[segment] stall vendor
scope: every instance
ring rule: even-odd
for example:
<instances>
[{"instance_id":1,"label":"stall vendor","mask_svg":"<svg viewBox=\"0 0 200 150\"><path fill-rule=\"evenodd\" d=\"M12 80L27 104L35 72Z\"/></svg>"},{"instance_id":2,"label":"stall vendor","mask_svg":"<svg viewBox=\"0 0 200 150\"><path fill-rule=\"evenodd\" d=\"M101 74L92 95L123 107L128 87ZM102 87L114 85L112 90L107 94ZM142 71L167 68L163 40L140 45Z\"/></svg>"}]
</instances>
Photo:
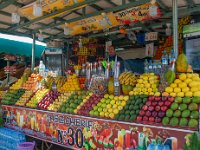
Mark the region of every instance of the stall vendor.
<instances>
[{"instance_id":1,"label":"stall vendor","mask_svg":"<svg viewBox=\"0 0 200 150\"><path fill-rule=\"evenodd\" d=\"M124 62L122 58L118 56L117 57L116 51L114 46L109 46L108 49L108 53L109 55L107 61L111 63L112 64L116 62L120 62L120 72L122 73L124 70Z\"/></svg>"}]
</instances>

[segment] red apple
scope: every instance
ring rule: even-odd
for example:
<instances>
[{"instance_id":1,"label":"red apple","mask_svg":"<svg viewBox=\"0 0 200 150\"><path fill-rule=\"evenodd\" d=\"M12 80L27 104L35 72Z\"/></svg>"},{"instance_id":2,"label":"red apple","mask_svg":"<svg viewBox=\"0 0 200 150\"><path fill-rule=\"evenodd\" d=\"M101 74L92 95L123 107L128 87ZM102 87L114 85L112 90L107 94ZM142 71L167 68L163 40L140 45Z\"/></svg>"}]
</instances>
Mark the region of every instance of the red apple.
<instances>
[{"instance_id":1,"label":"red apple","mask_svg":"<svg viewBox=\"0 0 200 150\"><path fill-rule=\"evenodd\" d=\"M161 111L159 111L158 115L161 119L162 118L165 116L165 112Z\"/></svg>"},{"instance_id":2,"label":"red apple","mask_svg":"<svg viewBox=\"0 0 200 150\"><path fill-rule=\"evenodd\" d=\"M152 106L156 106L158 102L154 101L153 103L152 101Z\"/></svg>"},{"instance_id":3,"label":"red apple","mask_svg":"<svg viewBox=\"0 0 200 150\"><path fill-rule=\"evenodd\" d=\"M151 111L155 110L154 109L154 107L153 106L149 106L148 110Z\"/></svg>"},{"instance_id":4,"label":"red apple","mask_svg":"<svg viewBox=\"0 0 200 150\"><path fill-rule=\"evenodd\" d=\"M168 108L171 104L171 102L169 101L165 101L165 104Z\"/></svg>"},{"instance_id":5,"label":"red apple","mask_svg":"<svg viewBox=\"0 0 200 150\"><path fill-rule=\"evenodd\" d=\"M167 99L167 97L163 96L162 99L162 101L166 101Z\"/></svg>"},{"instance_id":6,"label":"red apple","mask_svg":"<svg viewBox=\"0 0 200 150\"><path fill-rule=\"evenodd\" d=\"M151 115L151 112L149 111L148 111L144 114L148 117L152 116Z\"/></svg>"},{"instance_id":7,"label":"red apple","mask_svg":"<svg viewBox=\"0 0 200 150\"><path fill-rule=\"evenodd\" d=\"M155 96L149 96L148 100L153 101L155 98Z\"/></svg>"},{"instance_id":8,"label":"red apple","mask_svg":"<svg viewBox=\"0 0 200 150\"><path fill-rule=\"evenodd\" d=\"M152 122L156 121L155 120L155 118L153 117L149 117L149 121Z\"/></svg>"},{"instance_id":9,"label":"red apple","mask_svg":"<svg viewBox=\"0 0 200 150\"><path fill-rule=\"evenodd\" d=\"M174 100L174 97L170 96L168 96L168 100L171 102L175 101Z\"/></svg>"},{"instance_id":10,"label":"red apple","mask_svg":"<svg viewBox=\"0 0 200 150\"><path fill-rule=\"evenodd\" d=\"M44 109L47 109L48 106L46 105L44 105Z\"/></svg>"},{"instance_id":11,"label":"red apple","mask_svg":"<svg viewBox=\"0 0 200 150\"><path fill-rule=\"evenodd\" d=\"M143 121L148 121L148 117L146 116L144 116L143 119Z\"/></svg>"},{"instance_id":12,"label":"red apple","mask_svg":"<svg viewBox=\"0 0 200 150\"><path fill-rule=\"evenodd\" d=\"M167 106L162 106L161 109L164 113L168 108Z\"/></svg>"},{"instance_id":13,"label":"red apple","mask_svg":"<svg viewBox=\"0 0 200 150\"><path fill-rule=\"evenodd\" d=\"M137 116L137 121L142 121L143 117L141 116Z\"/></svg>"},{"instance_id":14,"label":"red apple","mask_svg":"<svg viewBox=\"0 0 200 150\"><path fill-rule=\"evenodd\" d=\"M156 111L160 111L160 106L156 106L155 109Z\"/></svg>"},{"instance_id":15,"label":"red apple","mask_svg":"<svg viewBox=\"0 0 200 150\"><path fill-rule=\"evenodd\" d=\"M164 104L164 102L163 101L159 101L158 105L161 106L165 105Z\"/></svg>"},{"instance_id":16,"label":"red apple","mask_svg":"<svg viewBox=\"0 0 200 150\"><path fill-rule=\"evenodd\" d=\"M161 99L161 97L155 97L155 101L160 101Z\"/></svg>"},{"instance_id":17,"label":"red apple","mask_svg":"<svg viewBox=\"0 0 200 150\"><path fill-rule=\"evenodd\" d=\"M150 106L152 102L151 101L147 101L146 104L148 106Z\"/></svg>"},{"instance_id":18,"label":"red apple","mask_svg":"<svg viewBox=\"0 0 200 150\"><path fill-rule=\"evenodd\" d=\"M146 115L145 114L145 111L144 110L140 110L139 114L142 116Z\"/></svg>"},{"instance_id":19,"label":"red apple","mask_svg":"<svg viewBox=\"0 0 200 150\"><path fill-rule=\"evenodd\" d=\"M149 106L145 105L141 108L146 111L148 108L148 107Z\"/></svg>"},{"instance_id":20,"label":"red apple","mask_svg":"<svg viewBox=\"0 0 200 150\"><path fill-rule=\"evenodd\" d=\"M160 123L161 122L161 118L157 117L156 117L155 121L156 123Z\"/></svg>"},{"instance_id":21,"label":"red apple","mask_svg":"<svg viewBox=\"0 0 200 150\"><path fill-rule=\"evenodd\" d=\"M153 111L152 114L153 117L157 117L158 113L155 111Z\"/></svg>"}]
</instances>

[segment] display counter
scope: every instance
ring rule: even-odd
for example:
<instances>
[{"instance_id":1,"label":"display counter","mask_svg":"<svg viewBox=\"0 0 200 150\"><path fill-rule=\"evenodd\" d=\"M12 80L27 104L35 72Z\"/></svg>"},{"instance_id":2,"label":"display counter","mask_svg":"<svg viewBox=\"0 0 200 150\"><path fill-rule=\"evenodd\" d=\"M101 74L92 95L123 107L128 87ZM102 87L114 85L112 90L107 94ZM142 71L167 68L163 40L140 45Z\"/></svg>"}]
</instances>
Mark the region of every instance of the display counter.
<instances>
[{"instance_id":1,"label":"display counter","mask_svg":"<svg viewBox=\"0 0 200 150\"><path fill-rule=\"evenodd\" d=\"M148 145L150 140L156 139L157 143L161 142L167 144L168 142L163 142L167 137L169 141L173 141L171 146L177 145L179 149L183 148L185 141L185 135L195 132L191 130L153 125L148 125L130 122L125 122L106 119L88 117L63 113L52 112L15 106L2 105L3 110L5 119L5 126L10 128L24 132L27 135L36 138L55 144L60 145L64 147L76 149L94 149L98 148L117 149L128 149L138 147L145 150Z\"/></svg>"}]
</instances>

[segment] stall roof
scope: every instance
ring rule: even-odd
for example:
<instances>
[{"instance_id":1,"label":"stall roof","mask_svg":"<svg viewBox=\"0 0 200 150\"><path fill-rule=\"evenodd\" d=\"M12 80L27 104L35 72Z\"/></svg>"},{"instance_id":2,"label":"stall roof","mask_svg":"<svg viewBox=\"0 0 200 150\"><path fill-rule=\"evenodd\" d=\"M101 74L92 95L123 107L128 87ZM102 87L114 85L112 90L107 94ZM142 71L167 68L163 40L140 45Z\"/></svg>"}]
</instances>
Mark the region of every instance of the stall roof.
<instances>
[{"instance_id":1,"label":"stall roof","mask_svg":"<svg viewBox=\"0 0 200 150\"><path fill-rule=\"evenodd\" d=\"M124 9L125 8L136 6L149 2L151 0L86 0L81 3L73 5L75 6L66 7L62 10L54 11L54 12L38 18L37 19L29 20L26 18L21 18L20 24L12 24L11 19L11 13L15 12L19 8L31 3L35 0L0 0L0 33L6 33L19 35L23 35L31 37L33 33L37 33L42 29L44 36L46 42L52 39L61 39L65 40L69 38L64 35L62 26L67 22L72 22L100 14L103 12L116 12ZM172 0L157 0L157 1L161 8L164 15L160 18L155 20L150 23L147 21L133 25L136 27L141 27L145 31L164 31L165 26L167 22L172 22ZM184 15L189 15L194 14L200 12L200 0L178 0L179 14L180 17ZM55 15L65 10L68 10L68 12L50 19L45 19ZM115 38L118 36L113 36L110 38ZM81 8L74 10L74 8L78 8L79 7ZM98 35L100 33L94 33ZM99 32L102 34L102 31Z\"/></svg>"}]
</instances>

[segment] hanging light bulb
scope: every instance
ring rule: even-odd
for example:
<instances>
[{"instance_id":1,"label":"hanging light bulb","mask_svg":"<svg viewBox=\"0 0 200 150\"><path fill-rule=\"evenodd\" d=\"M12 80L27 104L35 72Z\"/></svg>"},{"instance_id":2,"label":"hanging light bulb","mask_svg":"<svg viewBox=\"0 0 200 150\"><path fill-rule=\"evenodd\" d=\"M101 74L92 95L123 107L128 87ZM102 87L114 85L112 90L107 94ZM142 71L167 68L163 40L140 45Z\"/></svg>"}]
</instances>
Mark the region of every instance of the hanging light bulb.
<instances>
[{"instance_id":1,"label":"hanging light bulb","mask_svg":"<svg viewBox=\"0 0 200 150\"><path fill-rule=\"evenodd\" d=\"M68 23L65 23L64 31L64 35L70 35L70 30L68 26Z\"/></svg>"},{"instance_id":2,"label":"hanging light bulb","mask_svg":"<svg viewBox=\"0 0 200 150\"><path fill-rule=\"evenodd\" d=\"M167 26L166 30L166 34L167 36L171 36L172 32L171 27L171 23L167 23L166 26Z\"/></svg>"},{"instance_id":3,"label":"hanging light bulb","mask_svg":"<svg viewBox=\"0 0 200 150\"><path fill-rule=\"evenodd\" d=\"M40 33L38 35L38 39L39 41L43 41L44 38L41 30L39 31Z\"/></svg>"},{"instance_id":4,"label":"hanging light bulb","mask_svg":"<svg viewBox=\"0 0 200 150\"><path fill-rule=\"evenodd\" d=\"M35 17L39 17L43 15L42 7L41 0L38 0L38 1L34 3L33 8L33 14Z\"/></svg>"}]
</instances>

